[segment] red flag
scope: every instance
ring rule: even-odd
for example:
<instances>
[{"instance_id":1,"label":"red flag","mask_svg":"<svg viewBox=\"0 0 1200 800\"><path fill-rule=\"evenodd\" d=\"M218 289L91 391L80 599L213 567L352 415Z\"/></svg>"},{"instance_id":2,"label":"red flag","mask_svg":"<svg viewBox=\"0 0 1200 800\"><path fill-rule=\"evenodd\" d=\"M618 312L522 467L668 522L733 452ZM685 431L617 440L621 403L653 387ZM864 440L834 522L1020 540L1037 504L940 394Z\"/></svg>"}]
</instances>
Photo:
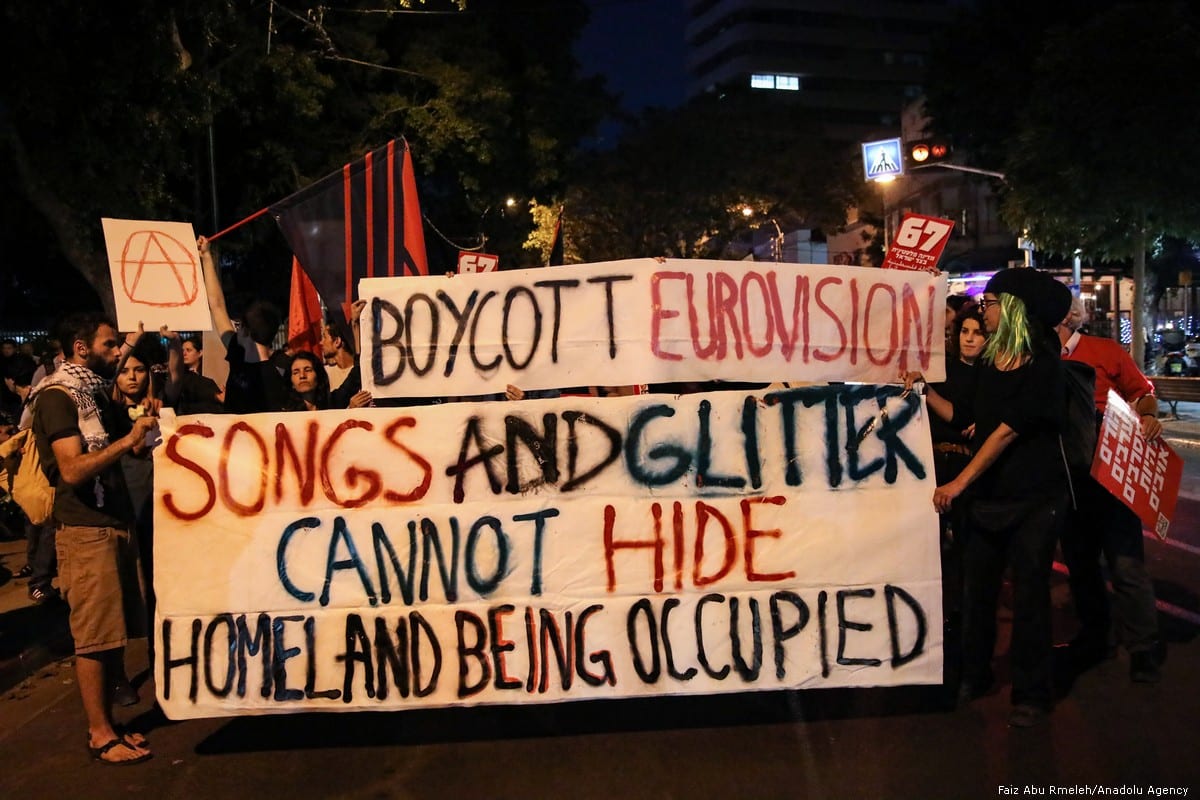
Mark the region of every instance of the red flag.
<instances>
[{"instance_id":1,"label":"red flag","mask_svg":"<svg viewBox=\"0 0 1200 800\"><path fill-rule=\"evenodd\" d=\"M395 140L269 207L287 241L329 308L341 308L348 313L357 281L362 278L428 274L422 220L408 143Z\"/></svg>"},{"instance_id":2,"label":"red flag","mask_svg":"<svg viewBox=\"0 0 1200 800\"><path fill-rule=\"evenodd\" d=\"M288 346L292 351L309 350L319 357L323 356L321 343L323 320L317 291L297 259L293 257L288 322Z\"/></svg>"}]
</instances>

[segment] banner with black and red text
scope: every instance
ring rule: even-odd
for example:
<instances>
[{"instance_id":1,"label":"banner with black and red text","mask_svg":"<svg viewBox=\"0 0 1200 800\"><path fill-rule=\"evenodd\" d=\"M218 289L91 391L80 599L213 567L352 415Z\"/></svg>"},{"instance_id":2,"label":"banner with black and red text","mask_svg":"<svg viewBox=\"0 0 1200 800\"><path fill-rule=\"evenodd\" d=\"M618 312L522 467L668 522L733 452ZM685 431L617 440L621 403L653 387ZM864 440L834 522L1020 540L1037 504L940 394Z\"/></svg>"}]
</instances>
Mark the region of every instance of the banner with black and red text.
<instances>
[{"instance_id":1,"label":"banner with black and red text","mask_svg":"<svg viewBox=\"0 0 1200 800\"><path fill-rule=\"evenodd\" d=\"M156 684L159 703L170 718L330 710L383 710L468 704L522 703L801 688L936 684L942 680L941 589L930 436L921 400L896 386L815 385L771 391L458 403L421 407L251 415L163 416L163 444L155 451Z\"/></svg>"},{"instance_id":2,"label":"banner with black and red text","mask_svg":"<svg viewBox=\"0 0 1200 800\"><path fill-rule=\"evenodd\" d=\"M509 383L526 390L691 381L894 382L902 371L922 371L931 382L944 379L945 277L919 272L838 266L686 260L635 260L446 277L361 280L358 296L368 302L361 315L363 386L377 398L467 396L502 393Z\"/></svg>"}]
</instances>

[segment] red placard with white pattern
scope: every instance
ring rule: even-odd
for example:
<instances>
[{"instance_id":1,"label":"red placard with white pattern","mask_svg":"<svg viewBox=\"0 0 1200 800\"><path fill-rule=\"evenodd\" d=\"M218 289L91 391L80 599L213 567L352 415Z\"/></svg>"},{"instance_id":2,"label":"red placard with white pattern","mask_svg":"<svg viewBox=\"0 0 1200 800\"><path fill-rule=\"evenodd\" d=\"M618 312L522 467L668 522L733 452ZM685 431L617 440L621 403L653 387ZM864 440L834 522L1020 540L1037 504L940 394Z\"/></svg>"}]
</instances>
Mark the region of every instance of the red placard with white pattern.
<instances>
[{"instance_id":1,"label":"red placard with white pattern","mask_svg":"<svg viewBox=\"0 0 1200 800\"><path fill-rule=\"evenodd\" d=\"M1166 538L1177 502L1183 464L1177 453L1161 439L1149 442L1142 437L1140 418L1137 412L1111 389L1091 471L1092 477L1139 515L1146 527L1155 531L1160 538Z\"/></svg>"}]
</instances>

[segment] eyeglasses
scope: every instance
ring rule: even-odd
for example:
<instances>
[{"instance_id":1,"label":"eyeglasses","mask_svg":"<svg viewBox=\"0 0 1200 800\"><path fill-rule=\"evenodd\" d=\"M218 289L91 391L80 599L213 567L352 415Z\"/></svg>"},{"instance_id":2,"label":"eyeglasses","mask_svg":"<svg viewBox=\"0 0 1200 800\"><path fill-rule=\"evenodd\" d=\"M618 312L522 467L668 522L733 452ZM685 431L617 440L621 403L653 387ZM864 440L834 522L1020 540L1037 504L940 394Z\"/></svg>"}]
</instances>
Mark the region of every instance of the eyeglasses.
<instances>
[{"instance_id":1,"label":"eyeglasses","mask_svg":"<svg viewBox=\"0 0 1200 800\"><path fill-rule=\"evenodd\" d=\"M978 302L981 311L986 312L991 306L1000 304L1000 299L995 299L981 298Z\"/></svg>"}]
</instances>

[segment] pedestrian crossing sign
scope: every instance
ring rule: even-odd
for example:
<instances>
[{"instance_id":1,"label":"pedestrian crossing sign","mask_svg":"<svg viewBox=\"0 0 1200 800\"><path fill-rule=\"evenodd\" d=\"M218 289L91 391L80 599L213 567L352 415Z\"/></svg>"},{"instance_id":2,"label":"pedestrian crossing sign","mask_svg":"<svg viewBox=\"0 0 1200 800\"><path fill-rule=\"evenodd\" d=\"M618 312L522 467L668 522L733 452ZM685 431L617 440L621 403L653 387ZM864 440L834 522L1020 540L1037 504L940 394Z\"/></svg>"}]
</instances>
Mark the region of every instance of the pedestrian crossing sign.
<instances>
[{"instance_id":1,"label":"pedestrian crossing sign","mask_svg":"<svg viewBox=\"0 0 1200 800\"><path fill-rule=\"evenodd\" d=\"M903 174L903 162L901 138L894 138L865 143L862 144L862 151L865 176L868 181L890 180Z\"/></svg>"}]
</instances>

